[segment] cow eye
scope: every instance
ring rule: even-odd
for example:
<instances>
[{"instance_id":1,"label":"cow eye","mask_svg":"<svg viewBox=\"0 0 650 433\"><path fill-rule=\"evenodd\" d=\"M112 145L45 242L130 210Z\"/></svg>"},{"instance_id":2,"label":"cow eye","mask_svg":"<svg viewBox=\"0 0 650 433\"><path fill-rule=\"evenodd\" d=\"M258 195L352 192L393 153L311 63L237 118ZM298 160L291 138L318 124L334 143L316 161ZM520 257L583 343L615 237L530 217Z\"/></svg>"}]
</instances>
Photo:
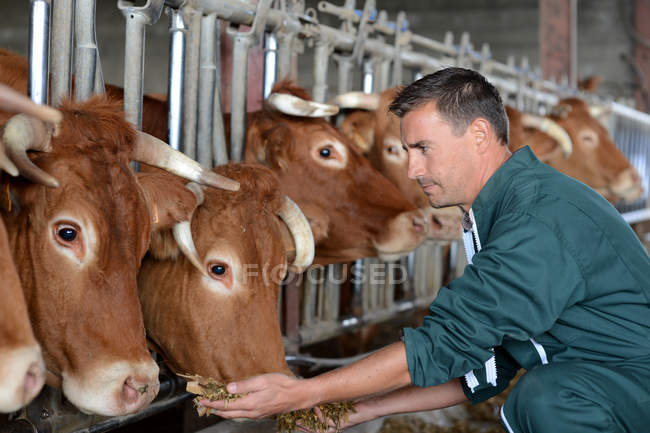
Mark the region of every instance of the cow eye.
<instances>
[{"instance_id":1,"label":"cow eye","mask_svg":"<svg viewBox=\"0 0 650 433\"><path fill-rule=\"evenodd\" d=\"M325 158L329 158L331 155L331 150L329 147L325 147L325 148L320 149L319 153L321 157Z\"/></svg>"},{"instance_id":2,"label":"cow eye","mask_svg":"<svg viewBox=\"0 0 650 433\"><path fill-rule=\"evenodd\" d=\"M62 223L55 226L55 230L56 238L58 242L64 245L72 243L78 238L78 228L71 224Z\"/></svg>"},{"instance_id":3,"label":"cow eye","mask_svg":"<svg viewBox=\"0 0 650 433\"><path fill-rule=\"evenodd\" d=\"M387 149L388 153L396 155L400 154L399 153L399 148L396 146L389 146Z\"/></svg>"},{"instance_id":4,"label":"cow eye","mask_svg":"<svg viewBox=\"0 0 650 433\"><path fill-rule=\"evenodd\" d=\"M228 271L228 265L227 265L223 263L214 263L214 262L209 264L209 273L211 277L217 279L221 279L225 277L227 275Z\"/></svg>"}]
</instances>

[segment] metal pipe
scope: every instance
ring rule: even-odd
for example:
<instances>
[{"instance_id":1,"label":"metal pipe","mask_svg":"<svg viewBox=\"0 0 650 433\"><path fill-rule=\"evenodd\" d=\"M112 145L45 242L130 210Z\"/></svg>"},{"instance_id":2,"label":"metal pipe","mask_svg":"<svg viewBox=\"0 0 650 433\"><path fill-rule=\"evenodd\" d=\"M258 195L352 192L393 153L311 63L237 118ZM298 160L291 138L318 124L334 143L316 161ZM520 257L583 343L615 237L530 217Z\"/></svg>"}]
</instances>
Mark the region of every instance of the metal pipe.
<instances>
[{"instance_id":1,"label":"metal pipe","mask_svg":"<svg viewBox=\"0 0 650 433\"><path fill-rule=\"evenodd\" d=\"M183 90L183 137L181 149L185 154L191 158L196 158L196 139L197 119L198 89L200 38L201 13L191 8L186 7L182 10L188 22L188 29L186 43Z\"/></svg>"},{"instance_id":2,"label":"metal pipe","mask_svg":"<svg viewBox=\"0 0 650 433\"><path fill-rule=\"evenodd\" d=\"M213 158L213 165L218 166L228 163L228 155L223 116L221 108L221 81L220 77L221 65L220 50L217 48L215 57L216 69L216 81L213 104L213 121L212 140L213 148L212 152ZM215 34L216 36L215 47L221 47L221 34L219 21L217 21Z\"/></svg>"},{"instance_id":3,"label":"metal pipe","mask_svg":"<svg viewBox=\"0 0 650 433\"><path fill-rule=\"evenodd\" d=\"M182 15L178 10L169 8L169 23L170 41L169 45L168 94L168 144L177 150L180 150L181 144L181 132L183 109L183 68L185 57L185 49L186 29Z\"/></svg>"},{"instance_id":4,"label":"metal pipe","mask_svg":"<svg viewBox=\"0 0 650 433\"><path fill-rule=\"evenodd\" d=\"M30 5L29 56L28 92L31 99L38 104L48 104L48 84L49 70L48 66L49 48L50 2L45 0L32 0Z\"/></svg>"},{"instance_id":5,"label":"metal pipe","mask_svg":"<svg viewBox=\"0 0 650 433\"><path fill-rule=\"evenodd\" d=\"M367 59L363 65L363 72L362 89L364 93L373 93L374 87L374 63L372 59Z\"/></svg>"},{"instance_id":6,"label":"metal pipe","mask_svg":"<svg viewBox=\"0 0 650 433\"><path fill-rule=\"evenodd\" d=\"M213 108L216 79L215 48L215 36L216 14L211 14L201 17L200 36L200 48L199 87L201 90L198 96L198 111L197 115L198 119L197 136L197 161L206 167L210 167L212 163L212 132Z\"/></svg>"},{"instance_id":7,"label":"metal pipe","mask_svg":"<svg viewBox=\"0 0 650 433\"><path fill-rule=\"evenodd\" d=\"M73 15L74 5L72 0L58 0L53 3L52 8L52 35L50 45L50 51L52 56L51 63L51 98L53 106L59 106L63 99L70 96L71 86L72 38Z\"/></svg>"},{"instance_id":8,"label":"metal pipe","mask_svg":"<svg viewBox=\"0 0 650 433\"><path fill-rule=\"evenodd\" d=\"M87 100L93 93L95 85L95 79L97 63L97 46L94 39L95 31L94 23L95 21L95 0L75 0L75 16L74 20L75 46L75 85L74 94L75 100Z\"/></svg>"},{"instance_id":9,"label":"metal pipe","mask_svg":"<svg viewBox=\"0 0 650 433\"><path fill-rule=\"evenodd\" d=\"M245 36L235 35L233 38L233 68L231 89L231 135L230 160L234 162L242 162L246 127L246 108L248 77L248 53L252 42L249 37Z\"/></svg>"},{"instance_id":10,"label":"metal pipe","mask_svg":"<svg viewBox=\"0 0 650 433\"><path fill-rule=\"evenodd\" d=\"M124 74L124 109L126 119L134 125L136 129L141 130L142 124L142 118L141 114L142 110L143 84L144 62L145 26L144 18L139 14L125 14L126 20Z\"/></svg>"},{"instance_id":11,"label":"metal pipe","mask_svg":"<svg viewBox=\"0 0 650 433\"><path fill-rule=\"evenodd\" d=\"M335 55L334 58L336 60L338 68L338 85L337 90L338 94L342 94L351 90L350 88L352 71L354 64L353 60L349 59L348 57Z\"/></svg>"},{"instance_id":12,"label":"metal pipe","mask_svg":"<svg viewBox=\"0 0 650 433\"><path fill-rule=\"evenodd\" d=\"M235 162L239 162L243 159L246 125L246 108L248 77L248 55L250 47L258 43L265 28L266 18L268 14L272 0L259 0L256 7L253 22L249 31L239 31L228 28L228 34L233 38L233 54L231 114L231 136L230 159Z\"/></svg>"},{"instance_id":13,"label":"metal pipe","mask_svg":"<svg viewBox=\"0 0 650 433\"><path fill-rule=\"evenodd\" d=\"M288 20L281 29L277 32L278 48L278 55L277 76L281 79L288 78L294 81L297 77L294 76L293 67L294 52L293 48L294 40L300 29L300 25L292 20Z\"/></svg>"},{"instance_id":14,"label":"metal pipe","mask_svg":"<svg viewBox=\"0 0 650 433\"><path fill-rule=\"evenodd\" d=\"M315 102L325 102L327 95L327 74L329 58L333 50L333 49L326 37L325 39L320 39L316 41L314 53L314 85L312 95Z\"/></svg>"},{"instance_id":15,"label":"metal pipe","mask_svg":"<svg viewBox=\"0 0 650 433\"><path fill-rule=\"evenodd\" d=\"M266 99L270 94L273 86L276 80L276 68L278 56L278 46L277 39L274 33L266 32L264 40L264 81L263 98Z\"/></svg>"}]
</instances>

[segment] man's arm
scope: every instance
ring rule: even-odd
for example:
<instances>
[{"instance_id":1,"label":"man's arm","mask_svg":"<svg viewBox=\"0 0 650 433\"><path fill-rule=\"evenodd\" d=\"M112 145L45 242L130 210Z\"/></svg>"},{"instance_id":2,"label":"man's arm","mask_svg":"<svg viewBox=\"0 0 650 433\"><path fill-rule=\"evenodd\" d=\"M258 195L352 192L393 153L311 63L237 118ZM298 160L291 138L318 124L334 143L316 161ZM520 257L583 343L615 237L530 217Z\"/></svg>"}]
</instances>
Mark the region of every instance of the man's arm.
<instances>
[{"instance_id":1,"label":"man's arm","mask_svg":"<svg viewBox=\"0 0 650 433\"><path fill-rule=\"evenodd\" d=\"M309 379L300 380L280 374L270 374L258 376L243 381L230 383L227 387L229 392L247 394L243 397L231 402L226 406L224 401L201 401L205 406L217 409L217 415L227 418L261 418L272 414L288 412L294 410L310 408L322 403L356 399L370 395L388 392L411 384L404 344L400 342L388 346L354 363Z\"/></svg>"},{"instance_id":2,"label":"man's arm","mask_svg":"<svg viewBox=\"0 0 650 433\"><path fill-rule=\"evenodd\" d=\"M468 401L463 391L459 379L453 379L446 383L436 386L423 388L410 385L388 393L363 400L355 403L355 412L351 413L341 427L346 428L378 418L389 415L438 409L444 408Z\"/></svg>"}]
</instances>

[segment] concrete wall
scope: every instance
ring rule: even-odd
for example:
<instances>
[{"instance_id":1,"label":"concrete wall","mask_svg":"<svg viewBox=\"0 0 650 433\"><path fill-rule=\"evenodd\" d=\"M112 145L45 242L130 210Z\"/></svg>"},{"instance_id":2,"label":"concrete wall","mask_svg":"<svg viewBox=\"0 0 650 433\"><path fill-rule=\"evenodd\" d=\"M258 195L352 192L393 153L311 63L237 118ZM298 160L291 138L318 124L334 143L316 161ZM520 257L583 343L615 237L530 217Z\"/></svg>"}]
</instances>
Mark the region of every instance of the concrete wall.
<instances>
[{"instance_id":1,"label":"concrete wall","mask_svg":"<svg viewBox=\"0 0 650 433\"><path fill-rule=\"evenodd\" d=\"M508 55L528 56L533 65L539 64L538 0L377 0L379 8L387 10L392 20L400 9L407 12L411 30L424 36L442 40L446 31L452 31L457 42L462 31L469 31L475 48L489 42L494 57L505 61ZM634 76L630 63L623 58L634 58L634 44L625 26L631 26L633 2L629 0L579 0L578 5L578 52L579 78L596 73L605 77L601 89L616 97L632 97L634 88ZM123 80L124 20L114 0L97 1L97 34L106 82L122 85ZM144 89L149 93L166 92L168 45L168 18L164 13L159 22L147 31ZM0 46L25 54L27 49L29 1L0 0L3 4L3 25L0 31ZM311 90L312 82L310 49L306 48L307 55L301 56L299 64L299 83ZM336 86L336 70L332 61L330 72L330 84L333 92ZM338 27L338 20L321 15L324 23ZM316 7L318 0L306 0L307 7ZM354 86L360 89L360 77L356 76ZM343 0L331 0L336 4L342 4Z\"/></svg>"}]
</instances>

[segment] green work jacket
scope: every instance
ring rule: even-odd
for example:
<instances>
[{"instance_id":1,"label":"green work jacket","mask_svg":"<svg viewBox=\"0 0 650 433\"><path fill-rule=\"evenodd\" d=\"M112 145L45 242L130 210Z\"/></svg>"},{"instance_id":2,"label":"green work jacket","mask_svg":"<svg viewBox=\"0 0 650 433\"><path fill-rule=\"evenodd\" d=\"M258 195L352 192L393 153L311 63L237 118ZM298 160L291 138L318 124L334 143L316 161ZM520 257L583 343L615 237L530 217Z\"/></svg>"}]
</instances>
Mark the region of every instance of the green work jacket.
<instances>
[{"instance_id":1,"label":"green work jacket","mask_svg":"<svg viewBox=\"0 0 650 433\"><path fill-rule=\"evenodd\" d=\"M472 205L481 247L462 275L440 290L421 326L403 329L409 371L413 385L434 386L482 368L495 352L505 351L521 368L530 369L543 363L575 360L618 363L632 365L650 373L650 259L637 237L613 206L592 189L540 162L527 146L515 153L487 182Z\"/></svg>"}]
</instances>

